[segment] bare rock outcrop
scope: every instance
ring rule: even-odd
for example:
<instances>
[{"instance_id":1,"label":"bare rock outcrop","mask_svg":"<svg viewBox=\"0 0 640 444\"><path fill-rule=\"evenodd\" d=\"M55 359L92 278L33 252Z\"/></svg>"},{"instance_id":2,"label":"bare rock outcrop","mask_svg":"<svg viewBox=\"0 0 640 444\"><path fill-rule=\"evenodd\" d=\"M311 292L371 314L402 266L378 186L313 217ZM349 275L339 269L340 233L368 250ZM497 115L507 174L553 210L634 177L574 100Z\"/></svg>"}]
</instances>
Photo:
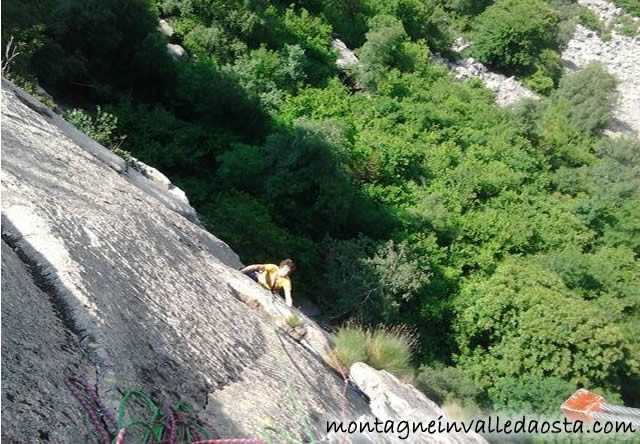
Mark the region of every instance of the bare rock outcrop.
<instances>
[{"instance_id":1,"label":"bare rock outcrop","mask_svg":"<svg viewBox=\"0 0 640 444\"><path fill-rule=\"evenodd\" d=\"M466 434L459 432L438 432L438 426L445 428L446 424L450 420L442 409L414 387L399 380L388 372L376 370L364 363L359 362L352 365L350 372L350 378L364 393L369 399L371 414L364 415L352 421L358 428L358 432L353 434L346 441L343 436L329 435L326 440L332 443L353 443L372 444L385 442L398 443L406 442L435 444L454 443L469 443L486 444L486 440L478 434L472 433ZM381 440L379 435L370 431L376 429L376 421L378 430L393 428L393 432L385 434L385 440ZM414 431L414 426L419 424L422 426ZM360 433L360 424L364 426ZM407 429L403 424L405 421ZM348 420L343 423L348 424Z\"/></svg>"},{"instance_id":2,"label":"bare rock outcrop","mask_svg":"<svg viewBox=\"0 0 640 444\"><path fill-rule=\"evenodd\" d=\"M474 77L481 79L487 88L496 94L496 104L500 106L507 106L526 98L538 99L539 96L525 87L514 77L510 77L497 73L492 72L484 65L471 57L456 60L452 62L436 54L431 58L436 62L445 64L453 73L457 80L465 80ZM456 49L463 49L468 46L468 42L458 39L456 42Z\"/></svg>"},{"instance_id":3,"label":"bare rock outcrop","mask_svg":"<svg viewBox=\"0 0 640 444\"><path fill-rule=\"evenodd\" d=\"M185 56L186 55L186 51L185 50L182 46L178 44L168 43L167 46L167 53L174 59L179 59Z\"/></svg>"},{"instance_id":4,"label":"bare rock outcrop","mask_svg":"<svg viewBox=\"0 0 640 444\"><path fill-rule=\"evenodd\" d=\"M336 60L336 65L338 68L343 70L348 69L358 64L359 60L353 51L348 48L345 43L338 39L334 39L331 44L333 49L339 54Z\"/></svg>"},{"instance_id":5,"label":"bare rock outcrop","mask_svg":"<svg viewBox=\"0 0 640 444\"><path fill-rule=\"evenodd\" d=\"M2 442L98 442L89 419L63 384L65 376L75 376L88 382L111 409L116 407L126 389L142 389L160 402L187 401L226 438L261 437L279 430L298 440L309 440L307 422L315 438L326 434L326 420L373 415L366 400L353 390L344 390L344 380L326 364L331 340L314 322L240 273L238 255L189 217L193 209L170 189L167 179L157 171L140 171L87 137L9 81L2 80L2 387ZM388 436L378 435L375 442L394 442ZM300 321L290 325L292 315Z\"/></svg>"},{"instance_id":6,"label":"bare rock outcrop","mask_svg":"<svg viewBox=\"0 0 640 444\"><path fill-rule=\"evenodd\" d=\"M171 38L174 34L174 30L172 26L164 19L160 19L158 23L158 29L161 33L167 37Z\"/></svg>"}]
</instances>

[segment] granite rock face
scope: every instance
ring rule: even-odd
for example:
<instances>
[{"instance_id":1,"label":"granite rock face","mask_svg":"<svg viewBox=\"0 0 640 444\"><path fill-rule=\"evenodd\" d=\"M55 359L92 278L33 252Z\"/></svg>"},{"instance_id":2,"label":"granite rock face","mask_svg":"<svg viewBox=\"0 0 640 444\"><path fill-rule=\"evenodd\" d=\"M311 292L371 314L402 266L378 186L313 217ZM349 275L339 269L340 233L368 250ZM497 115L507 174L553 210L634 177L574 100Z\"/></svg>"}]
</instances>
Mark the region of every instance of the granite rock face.
<instances>
[{"instance_id":1,"label":"granite rock face","mask_svg":"<svg viewBox=\"0 0 640 444\"><path fill-rule=\"evenodd\" d=\"M366 398L346 387L344 379L327 365L332 339L310 319L236 270L242 266L236 254L224 243L203 229L184 196L174 191L165 175L144 165L127 163L80 132L14 85L2 80L2 178L2 442L99 442L90 420L65 387L63 378L73 375L94 387L107 407L116 408L125 390L135 388L149 393L158 403L188 401L224 438L266 437L273 429L305 442L326 435L326 420L367 417L374 419ZM435 405L422 396L406 400L421 411L431 411ZM373 442L395 442L393 437L375 434ZM357 442L344 434L333 437L333 442ZM299 318L294 327L288 325L292 315ZM461 442L453 435L443 442Z\"/></svg>"},{"instance_id":2,"label":"granite rock face","mask_svg":"<svg viewBox=\"0 0 640 444\"><path fill-rule=\"evenodd\" d=\"M446 433L422 433L419 428L414 434L413 427L420 422L425 431L433 420L432 429L438 431L438 425L445 427L450 420L442 409L414 387L400 381L394 376L385 371L378 371L363 363L359 362L352 365L350 372L350 380L356 384L369 399L371 413L357 418L347 418L357 424L368 426L363 431L350 435L346 441L344 435L329 434L326 438L326 442L331 443L375 444L380 443L401 443L405 442L433 444L458 443L469 443L486 444L486 440L478 434L472 433L466 434L458 432ZM376 419L380 430L393 424L394 431L385 435L383 440L379 434L370 432L376 427ZM402 423L406 421L408 428L403 428Z\"/></svg>"},{"instance_id":3,"label":"granite rock face","mask_svg":"<svg viewBox=\"0 0 640 444\"><path fill-rule=\"evenodd\" d=\"M105 403L115 409L125 389L140 388L161 402L189 401L225 437L261 436L267 425L303 438L305 434L301 418L307 418L320 435L324 426L321 418L336 416L344 403L354 412L367 413L367 403L351 392L343 402L343 380L321 360L329 345L325 336L306 317L300 343L277 326L283 322L267 313L290 313L282 300L266 291L236 270L242 265L231 248L182 215L187 205L178 200L164 199L151 181L142 187L144 177L106 149L86 139L57 116L10 83L3 81L2 178L2 238L10 248L3 247L3 305L2 366L3 442L35 442L42 436L56 437L55 442L92 442L89 418L74 402L62 381L70 374L92 383ZM28 273L34 272L43 290L37 289ZM255 308L264 303L268 310L252 310L251 300Z\"/></svg>"},{"instance_id":4,"label":"granite rock face","mask_svg":"<svg viewBox=\"0 0 640 444\"><path fill-rule=\"evenodd\" d=\"M3 410L2 419L2 442L71 442L73 437L79 442L93 442L95 438L91 425L64 386L62 375L69 370L82 375L88 380L95 380L95 369L80 344L80 338L66 326L62 317L55 309L47 294L36 285L35 270L30 269L3 240L2 245L2 397Z\"/></svg>"}]
</instances>

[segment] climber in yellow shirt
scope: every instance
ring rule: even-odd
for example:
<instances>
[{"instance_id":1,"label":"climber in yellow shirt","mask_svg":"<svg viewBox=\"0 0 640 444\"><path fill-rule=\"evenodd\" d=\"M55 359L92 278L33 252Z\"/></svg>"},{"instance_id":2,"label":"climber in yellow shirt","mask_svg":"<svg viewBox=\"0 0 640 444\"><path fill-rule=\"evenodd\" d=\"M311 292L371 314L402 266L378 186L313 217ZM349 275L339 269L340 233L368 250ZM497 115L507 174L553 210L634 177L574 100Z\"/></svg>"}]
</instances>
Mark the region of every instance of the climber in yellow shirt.
<instances>
[{"instance_id":1,"label":"climber in yellow shirt","mask_svg":"<svg viewBox=\"0 0 640 444\"><path fill-rule=\"evenodd\" d=\"M294 262L290 259L284 259L279 265L271 264L256 264L247 266L240 271L250 277L255 281L260 283L264 287L272 291L277 291L284 290L286 304L291 307L292 306L291 287L291 283L289 275L295 268Z\"/></svg>"}]
</instances>

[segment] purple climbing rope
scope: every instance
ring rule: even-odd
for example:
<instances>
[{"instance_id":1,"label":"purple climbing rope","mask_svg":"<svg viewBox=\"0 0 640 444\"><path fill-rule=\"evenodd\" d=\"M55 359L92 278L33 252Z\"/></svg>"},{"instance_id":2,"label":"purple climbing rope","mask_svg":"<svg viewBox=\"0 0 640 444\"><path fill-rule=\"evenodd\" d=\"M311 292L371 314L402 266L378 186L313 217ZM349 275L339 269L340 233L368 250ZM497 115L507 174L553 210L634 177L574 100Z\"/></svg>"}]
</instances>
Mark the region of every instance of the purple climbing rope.
<instances>
[{"instance_id":1,"label":"purple climbing rope","mask_svg":"<svg viewBox=\"0 0 640 444\"><path fill-rule=\"evenodd\" d=\"M177 435L176 418L173 410L169 404L165 404L165 409L167 416L165 430L167 430L169 435L169 442L172 444L177 443Z\"/></svg>"},{"instance_id":2,"label":"purple climbing rope","mask_svg":"<svg viewBox=\"0 0 640 444\"><path fill-rule=\"evenodd\" d=\"M90 417L93 424L101 436L104 444L111 444L111 439L110 434L105 427L105 424L115 432L117 429L117 423L113 415L100 400L96 391L80 380L70 376L65 378L65 383L73 396L81 405L86 410ZM84 391L84 395L80 392L80 388Z\"/></svg>"}]
</instances>

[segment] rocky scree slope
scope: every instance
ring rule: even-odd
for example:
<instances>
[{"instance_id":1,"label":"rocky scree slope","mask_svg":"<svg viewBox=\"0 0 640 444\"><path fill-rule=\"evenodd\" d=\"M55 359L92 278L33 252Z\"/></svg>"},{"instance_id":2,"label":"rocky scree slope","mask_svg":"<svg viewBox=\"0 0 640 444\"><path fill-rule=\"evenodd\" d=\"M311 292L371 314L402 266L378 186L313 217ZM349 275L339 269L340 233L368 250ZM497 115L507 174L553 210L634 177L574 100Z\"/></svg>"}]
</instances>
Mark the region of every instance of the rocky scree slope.
<instances>
[{"instance_id":1,"label":"rocky scree slope","mask_svg":"<svg viewBox=\"0 0 640 444\"><path fill-rule=\"evenodd\" d=\"M105 403L114 409L126 389L137 388L151 394L158 402L187 401L226 438L261 437L267 426L305 440L304 418L309 421L317 436L324 434L326 419L373 418L366 400L349 389L343 398L344 381L324 362L330 351L329 339L316 324L236 271L241 265L235 252L198 225L195 213L180 193L170 192L165 180L151 181L18 88L2 80L2 404L2 442L96 442L97 436L88 418L63 385L65 375L76 376L94 386ZM484 442L479 436L453 435L421 437L413 442ZM434 419L443 413L437 406L426 404L419 407ZM286 318L294 313L303 321L294 330L286 326ZM364 442L389 442L386 436L369 436ZM324 442L349 442L339 435ZM395 391L393 384L387 385L386 395ZM372 377L383 373L370 369Z\"/></svg>"}]
</instances>

